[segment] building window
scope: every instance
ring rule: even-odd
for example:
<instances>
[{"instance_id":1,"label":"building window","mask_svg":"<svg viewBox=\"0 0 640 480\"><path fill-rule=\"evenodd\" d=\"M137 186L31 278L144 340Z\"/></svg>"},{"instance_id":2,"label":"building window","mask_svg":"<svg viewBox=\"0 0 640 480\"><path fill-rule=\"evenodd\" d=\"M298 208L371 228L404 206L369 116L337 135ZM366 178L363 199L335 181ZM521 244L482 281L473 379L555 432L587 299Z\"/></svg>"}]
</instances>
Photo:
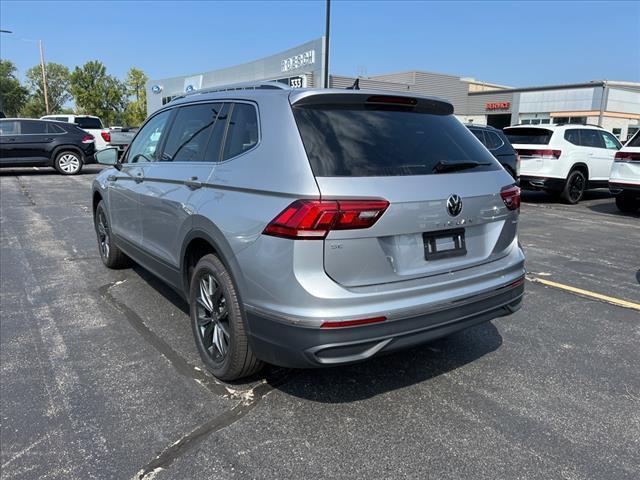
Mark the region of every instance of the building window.
<instances>
[{"instance_id":1,"label":"building window","mask_svg":"<svg viewBox=\"0 0 640 480\"><path fill-rule=\"evenodd\" d=\"M620 140L621 138L622 129L620 128L613 128L612 131L613 135L618 139Z\"/></svg>"},{"instance_id":2,"label":"building window","mask_svg":"<svg viewBox=\"0 0 640 480\"><path fill-rule=\"evenodd\" d=\"M165 105L170 102L175 98L177 97L177 95L173 95L171 96L166 96L162 98L162 105Z\"/></svg>"},{"instance_id":3,"label":"building window","mask_svg":"<svg viewBox=\"0 0 640 480\"><path fill-rule=\"evenodd\" d=\"M580 124L585 125L587 122L587 117L554 117L554 123L561 125L566 124Z\"/></svg>"}]
</instances>

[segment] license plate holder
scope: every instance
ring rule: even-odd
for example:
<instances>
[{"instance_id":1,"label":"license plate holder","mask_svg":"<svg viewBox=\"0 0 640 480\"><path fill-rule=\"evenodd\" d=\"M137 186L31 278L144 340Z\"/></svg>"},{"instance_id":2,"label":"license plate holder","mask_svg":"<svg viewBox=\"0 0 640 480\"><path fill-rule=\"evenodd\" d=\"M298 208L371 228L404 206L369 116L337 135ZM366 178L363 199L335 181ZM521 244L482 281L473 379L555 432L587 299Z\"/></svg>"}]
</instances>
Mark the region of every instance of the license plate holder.
<instances>
[{"instance_id":1,"label":"license plate holder","mask_svg":"<svg viewBox=\"0 0 640 480\"><path fill-rule=\"evenodd\" d=\"M427 232L423 233L425 258L427 261L466 255L467 253L465 239L465 228L452 229L436 232Z\"/></svg>"}]
</instances>

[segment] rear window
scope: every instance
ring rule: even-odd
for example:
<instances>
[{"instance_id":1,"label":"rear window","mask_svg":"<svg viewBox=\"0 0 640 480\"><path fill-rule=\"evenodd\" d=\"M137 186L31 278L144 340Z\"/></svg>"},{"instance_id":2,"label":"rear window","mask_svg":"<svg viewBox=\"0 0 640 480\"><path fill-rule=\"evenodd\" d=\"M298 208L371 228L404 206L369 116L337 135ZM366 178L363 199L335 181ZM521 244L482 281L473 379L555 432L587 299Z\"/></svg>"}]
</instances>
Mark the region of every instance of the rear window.
<instances>
[{"instance_id":1,"label":"rear window","mask_svg":"<svg viewBox=\"0 0 640 480\"><path fill-rule=\"evenodd\" d=\"M548 144L554 131L540 128L507 128L503 130L511 144L533 144L544 145Z\"/></svg>"},{"instance_id":2,"label":"rear window","mask_svg":"<svg viewBox=\"0 0 640 480\"><path fill-rule=\"evenodd\" d=\"M85 117L75 117L74 123L83 129L102 129L103 127L101 122L99 118Z\"/></svg>"},{"instance_id":3,"label":"rear window","mask_svg":"<svg viewBox=\"0 0 640 480\"><path fill-rule=\"evenodd\" d=\"M640 133L637 133L631 140L627 142L626 146L635 147L640 147Z\"/></svg>"},{"instance_id":4,"label":"rear window","mask_svg":"<svg viewBox=\"0 0 640 480\"><path fill-rule=\"evenodd\" d=\"M499 168L492 155L475 140L469 130L452 115L441 115L416 112L380 106L363 105L311 105L292 108L314 174L321 177L344 176L400 176L432 174L440 161L449 164L476 162L483 164L474 167L473 171L495 170Z\"/></svg>"}]
</instances>

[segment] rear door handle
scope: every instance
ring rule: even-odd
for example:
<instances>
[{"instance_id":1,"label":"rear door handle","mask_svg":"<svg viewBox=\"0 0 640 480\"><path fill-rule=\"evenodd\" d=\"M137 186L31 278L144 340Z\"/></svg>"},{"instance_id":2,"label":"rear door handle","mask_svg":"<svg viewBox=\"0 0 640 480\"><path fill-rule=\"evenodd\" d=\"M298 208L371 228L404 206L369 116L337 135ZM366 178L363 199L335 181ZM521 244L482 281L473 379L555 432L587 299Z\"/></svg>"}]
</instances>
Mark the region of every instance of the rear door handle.
<instances>
[{"instance_id":1,"label":"rear door handle","mask_svg":"<svg viewBox=\"0 0 640 480\"><path fill-rule=\"evenodd\" d=\"M198 189L202 187L202 182L198 181L198 177L194 176L189 179L190 180L185 181L185 185L191 189L193 190Z\"/></svg>"}]
</instances>

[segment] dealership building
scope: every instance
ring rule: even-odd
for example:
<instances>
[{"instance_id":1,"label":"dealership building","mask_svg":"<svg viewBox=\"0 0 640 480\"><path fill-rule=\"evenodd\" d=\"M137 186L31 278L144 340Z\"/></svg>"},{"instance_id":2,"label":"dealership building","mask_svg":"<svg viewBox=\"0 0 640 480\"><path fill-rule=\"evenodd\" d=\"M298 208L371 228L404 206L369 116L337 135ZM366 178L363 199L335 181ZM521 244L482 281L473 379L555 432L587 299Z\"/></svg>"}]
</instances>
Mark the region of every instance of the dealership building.
<instances>
[{"instance_id":1,"label":"dealership building","mask_svg":"<svg viewBox=\"0 0 640 480\"><path fill-rule=\"evenodd\" d=\"M455 115L464 122L490 125L499 128L519 124L582 123L600 125L624 141L640 128L640 83L603 80L572 84L515 88L459 76L413 70L404 72L360 77L328 75L328 83L330 88L345 88L353 85L358 77L360 88L407 92L444 98L453 104ZM256 61L226 68L183 76L151 80L147 83L147 105L149 114L176 97L204 89L226 88L258 81L277 81L295 88L312 88L323 87L325 50L325 38L320 38Z\"/></svg>"}]
</instances>

